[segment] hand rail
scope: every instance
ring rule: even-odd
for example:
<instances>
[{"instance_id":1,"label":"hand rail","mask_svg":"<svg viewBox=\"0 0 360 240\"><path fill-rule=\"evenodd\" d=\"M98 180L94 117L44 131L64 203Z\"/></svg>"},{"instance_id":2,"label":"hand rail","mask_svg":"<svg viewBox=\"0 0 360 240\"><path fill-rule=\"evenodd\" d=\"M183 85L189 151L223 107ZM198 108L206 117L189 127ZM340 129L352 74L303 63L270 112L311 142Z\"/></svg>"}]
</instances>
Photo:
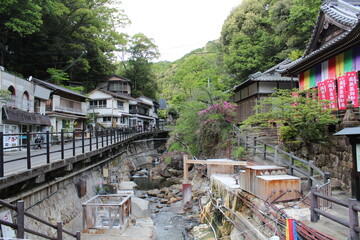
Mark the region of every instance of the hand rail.
<instances>
[{"instance_id":1,"label":"hand rail","mask_svg":"<svg viewBox=\"0 0 360 240\"><path fill-rule=\"evenodd\" d=\"M62 240L62 233L65 233L72 237L73 237L77 240L80 240L80 233L79 231L74 234L70 232L63 229L62 226L62 222L60 221L55 225L48 222L34 215L29 213L24 210L24 201L22 200L17 201L16 205L13 205L6 202L7 201L0 200L0 204L10 209L15 211L17 214L17 219L16 224L0 219L0 224L5 225L17 230L17 238L24 238L24 234L25 232L42 237L47 239L54 240ZM48 226L52 228L57 230L57 237L52 237L44 234L35 230L25 228L24 216L26 216L32 219Z\"/></svg>"},{"instance_id":2,"label":"hand rail","mask_svg":"<svg viewBox=\"0 0 360 240\"><path fill-rule=\"evenodd\" d=\"M314 185L315 182L318 185L323 184L314 177L319 176L323 177L323 183L327 183L330 178L330 172L324 172L313 164L313 161L308 161L298 157L293 154L295 153L289 153L285 151L278 148L278 146L274 146L258 139L254 137L247 135L243 138L237 133L241 133L241 129L234 125L233 129L235 136L237 136L239 144L244 143L246 149L251 149L253 153L253 156L255 156L257 152L261 152L264 159L268 159L267 156L272 157L271 161L272 160L277 164L283 164L287 165L289 169L288 172L290 175L294 175L294 171L295 171L307 177L308 181L308 186L309 188ZM288 161L282 161L285 159L279 157L284 154ZM304 167L299 167L304 164Z\"/></svg>"},{"instance_id":3,"label":"hand rail","mask_svg":"<svg viewBox=\"0 0 360 240\"><path fill-rule=\"evenodd\" d=\"M26 164L23 170L29 170L36 164L32 161L34 157L45 156L47 161L41 164L49 164L52 158L52 162L62 160L68 156L65 155L71 151L71 156L79 155L88 152L110 146L126 140L138 134L150 133L158 131L161 129L152 127L146 130L142 128L132 127L134 128L120 128L103 131L105 130L85 131L86 130L76 131L46 132L32 132L12 134L0 132L0 177L4 177L6 174L6 165L10 163L19 161L21 165L26 160ZM14 156L5 156L4 152L16 149L22 150L20 149L25 148L26 154ZM17 139L25 144L14 146L3 146L10 138ZM41 136L42 141L39 143L33 142L35 136ZM54 156L55 153L61 153L58 155ZM79 148L81 150L76 152ZM44 144L45 146L43 151Z\"/></svg>"},{"instance_id":4,"label":"hand rail","mask_svg":"<svg viewBox=\"0 0 360 240\"><path fill-rule=\"evenodd\" d=\"M350 239L355 240L359 240L360 238L359 234L360 232L358 214L360 211L360 205L358 205L357 200L353 198L349 198L348 201L339 200L333 197L327 196L318 192L318 188L314 186L311 189L311 197L310 195L311 203L310 209L311 213L311 222L316 222L320 219L320 215L321 215L327 218L348 228L349 230ZM344 219L337 216L331 214L320 209L319 205L318 207L319 200L326 200L330 202L344 207L348 209L348 218Z\"/></svg>"}]
</instances>

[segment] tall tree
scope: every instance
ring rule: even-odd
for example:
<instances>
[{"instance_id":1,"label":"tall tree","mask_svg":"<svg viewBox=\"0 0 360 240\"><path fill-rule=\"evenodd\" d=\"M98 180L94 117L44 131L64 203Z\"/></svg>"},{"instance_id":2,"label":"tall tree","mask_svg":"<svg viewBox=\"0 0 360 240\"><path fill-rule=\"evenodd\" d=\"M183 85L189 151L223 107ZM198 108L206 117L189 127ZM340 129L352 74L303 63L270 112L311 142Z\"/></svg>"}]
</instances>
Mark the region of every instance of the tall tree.
<instances>
[{"instance_id":1,"label":"tall tree","mask_svg":"<svg viewBox=\"0 0 360 240\"><path fill-rule=\"evenodd\" d=\"M238 81L245 80L251 74L258 71L263 71L290 56L297 57L305 48L314 27L321 0L281 0L277 1L269 0L244 0L238 7L233 10L223 25L221 36L222 50L224 53L224 60L228 70L231 75L236 77Z\"/></svg>"},{"instance_id":2,"label":"tall tree","mask_svg":"<svg viewBox=\"0 0 360 240\"><path fill-rule=\"evenodd\" d=\"M155 76L152 71L152 63L151 61L159 57L159 53L158 48L155 44L153 40L147 37L144 34L140 33L139 34L135 34L129 42L128 48L125 50L128 55L128 60L124 61L122 70L120 70L120 74L125 77L132 81L132 90L133 96L137 97L143 95L154 99L156 98L157 86L155 79Z\"/></svg>"},{"instance_id":3,"label":"tall tree","mask_svg":"<svg viewBox=\"0 0 360 240\"><path fill-rule=\"evenodd\" d=\"M13 28L8 24L0 25L6 28L9 34L2 36L4 66L9 70L20 73L26 76L32 75L45 80L51 80L47 71L49 67L67 72L72 80L83 82L88 89L95 87L98 82L115 70L113 51L116 50L116 46L126 44L126 40L124 35L115 30L128 22L126 17L121 10L110 7L111 0L36 0L32 1L18 0L10 0L13 2L19 4L19 10L30 4L37 4L36 11L37 21L30 19L28 22L29 26L33 26L31 31L22 31ZM10 13L15 12L14 5L2 5L1 11ZM26 10L22 10L21 14L26 14Z\"/></svg>"}]
</instances>

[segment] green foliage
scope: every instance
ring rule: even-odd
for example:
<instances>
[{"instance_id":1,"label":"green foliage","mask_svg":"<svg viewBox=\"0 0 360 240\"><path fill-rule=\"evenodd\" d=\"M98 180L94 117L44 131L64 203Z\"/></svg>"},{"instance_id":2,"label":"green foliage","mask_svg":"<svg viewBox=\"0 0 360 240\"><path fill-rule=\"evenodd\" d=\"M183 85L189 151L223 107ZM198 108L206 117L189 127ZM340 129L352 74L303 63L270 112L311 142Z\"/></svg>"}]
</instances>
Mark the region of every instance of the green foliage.
<instances>
[{"instance_id":1,"label":"green foliage","mask_svg":"<svg viewBox=\"0 0 360 240\"><path fill-rule=\"evenodd\" d=\"M222 51L224 52L224 61L230 74L236 76L238 80L243 81L251 74L260 71L264 71L288 57L295 58L302 55L299 51L302 53L305 48L314 27L322 0L280 0L276 1L262 0L244 0L239 6L232 11L222 27L221 40Z\"/></svg>"},{"instance_id":2,"label":"green foliage","mask_svg":"<svg viewBox=\"0 0 360 240\"><path fill-rule=\"evenodd\" d=\"M0 90L0 101L6 101L11 100L11 92L9 90L1 89Z\"/></svg>"},{"instance_id":3,"label":"green foliage","mask_svg":"<svg viewBox=\"0 0 360 240\"><path fill-rule=\"evenodd\" d=\"M172 160L172 158L170 157L166 157L165 162L168 164L170 164Z\"/></svg>"},{"instance_id":4,"label":"green foliage","mask_svg":"<svg viewBox=\"0 0 360 240\"><path fill-rule=\"evenodd\" d=\"M62 70L57 69L53 68L48 68L46 72L50 74L50 81L55 84L59 85L64 83L64 82L69 80L69 74L65 72Z\"/></svg>"},{"instance_id":5,"label":"green foliage","mask_svg":"<svg viewBox=\"0 0 360 240\"><path fill-rule=\"evenodd\" d=\"M281 126L282 136L283 140L290 140L295 136L306 144L324 141L327 137L327 128L329 125L337 123L337 119L332 114L332 110L327 107L329 101L319 100L314 97L307 97L310 96L314 96L315 92L313 91L299 92L299 97L295 98L292 96L292 92L297 90L282 90L280 89L270 97L264 98L260 104L256 108L258 113L248 118L244 123L246 125L255 125L272 126L274 122Z\"/></svg>"},{"instance_id":6,"label":"green foliage","mask_svg":"<svg viewBox=\"0 0 360 240\"><path fill-rule=\"evenodd\" d=\"M9 0L0 2L0 32L2 33L0 41L0 65L11 71L18 72L25 76L34 76L41 79L49 79L48 69L59 69L69 74L69 79L78 81L83 83L87 90L94 88L98 82L114 72L114 52L127 43L125 35L116 31L129 22L120 8L116 8L111 5L112 0L71 0Z\"/></svg>"},{"instance_id":7,"label":"green foliage","mask_svg":"<svg viewBox=\"0 0 360 240\"><path fill-rule=\"evenodd\" d=\"M129 59L123 62L123 67L120 71L120 75L132 80L132 95L135 97L141 96L143 95L155 99L158 88L155 80L155 76L152 70L152 65L151 61L159 56L159 52L157 47L154 43L154 40L146 37L144 34L136 34L129 41L128 46L126 50L129 54Z\"/></svg>"},{"instance_id":8,"label":"green foliage","mask_svg":"<svg viewBox=\"0 0 360 240\"><path fill-rule=\"evenodd\" d=\"M161 119L166 119L167 117L167 111L165 110L158 110L158 118Z\"/></svg>"},{"instance_id":9,"label":"green foliage","mask_svg":"<svg viewBox=\"0 0 360 240\"><path fill-rule=\"evenodd\" d=\"M169 148L170 153L172 151L185 151L188 149L185 149L183 145L182 146L180 142L174 142Z\"/></svg>"},{"instance_id":10,"label":"green foliage","mask_svg":"<svg viewBox=\"0 0 360 240\"><path fill-rule=\"evenodd\" d=\"M281 126L280 129L280 137L281 141L286 142L292 141L295 140L297 135L296 136L296 131L290 127L288 126Z\"/></svg>"},{"instance_id":11,"label":"green foliage","mask_svg":"<svg viewBox=\"0 0 360 240\"><path fill-rule=\"evenodd\" d=\"M232 150L231 156L235 157L234 158L239 160L242 159L245 153L245 148L240 146L238 147L233 151Z\"/></svg>"}]
</instances>

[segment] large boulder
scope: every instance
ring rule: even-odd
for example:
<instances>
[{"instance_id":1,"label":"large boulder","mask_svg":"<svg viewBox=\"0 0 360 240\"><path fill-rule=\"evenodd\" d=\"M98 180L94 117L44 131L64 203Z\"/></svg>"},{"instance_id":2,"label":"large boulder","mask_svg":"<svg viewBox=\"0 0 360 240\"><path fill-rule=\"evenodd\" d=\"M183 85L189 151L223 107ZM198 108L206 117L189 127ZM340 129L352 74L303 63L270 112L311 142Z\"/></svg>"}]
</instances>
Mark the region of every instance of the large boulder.
<instances>
[{"instance_id":1,"label":"large boulder","mask_svg":"<svg viewBox=\"0 0 360 240\"><path fill-rule=\"evenodd\" d=\"M139 198L133 196L131 199L131 203L132 215L134 218L150 218L151 216L151 211L149 201Z\"/></svg>"}]
</instances>

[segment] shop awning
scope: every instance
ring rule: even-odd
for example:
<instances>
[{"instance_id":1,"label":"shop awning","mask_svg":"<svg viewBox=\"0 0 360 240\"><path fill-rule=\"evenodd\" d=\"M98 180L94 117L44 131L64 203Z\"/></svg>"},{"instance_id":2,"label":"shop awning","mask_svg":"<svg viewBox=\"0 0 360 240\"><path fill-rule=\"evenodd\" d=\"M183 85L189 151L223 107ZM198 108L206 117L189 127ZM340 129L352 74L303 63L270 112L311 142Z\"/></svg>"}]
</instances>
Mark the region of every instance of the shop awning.
<instances>
[{"instance_id":1,"label":"shop awning","mask_svg":"<svg viewBox=\"0 0 360 240\"><path fill-rule=\"evenodd\" d=\"M18 109L6 107L3 107L3 111L2 118L4 123L20 124L33 125L46 125L50 126L51 124L50 119L49 117L45 115L41 115L36 113L32 113Z\"/></svg>"}]
</instances>

